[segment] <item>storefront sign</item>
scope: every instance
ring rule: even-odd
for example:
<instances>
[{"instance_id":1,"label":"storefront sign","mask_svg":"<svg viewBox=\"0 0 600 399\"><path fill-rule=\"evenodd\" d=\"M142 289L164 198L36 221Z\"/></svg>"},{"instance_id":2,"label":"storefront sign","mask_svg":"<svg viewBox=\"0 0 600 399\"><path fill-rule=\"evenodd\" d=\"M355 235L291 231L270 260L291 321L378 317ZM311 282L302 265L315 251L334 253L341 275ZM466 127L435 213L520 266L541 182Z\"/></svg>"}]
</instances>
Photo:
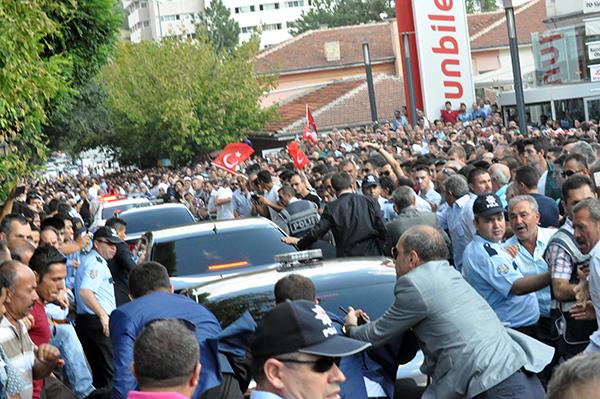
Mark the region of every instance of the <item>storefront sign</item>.
<instances>
[{"instance_id":1,"label":"storefront sign","mask_svg":"<svg viewBox=\"0 0 600 399\"><path fill-rule=\"evenodd\" d=\"M598 35L600 35L600 18L591 18L589 19L584 19L583 21L585 24L585 32L587 36Z\"/></svg>"},{"instance_id":2,"label":"storefront sign","mask_svg":"<svg viewBox=\"0 0 600 399\"><path fill-rule=\"evenodd\" d=\"M586 43L586 44L588 48L588 56L590 60L593 60L600 59L600 41L596 41L598 42L594 42Z\"/></svg>"},{"instance_id":3,"label":"storefront sign","mask_svg":"<svg viewBox=\"0 0 600 399\"><path fill-rule=\"evenodd\" d=\"M536 70L536 77L538 85L546 85L580 81L580 77L578 73L579 67L576 32L574 27L568 27L544 32L540 34L536 32L532 34L533 53Z\"/></svg>"},{"instance_id":4,"label":"storefront sign","mask_svg":"<svg viewBox=\"0 0 600 399\"><path fill-rule=\"evenodd\" d=\"M464 0L412 0L414 22L416 33L416 39L423 96L424 110L429 119L437 119L446 101L451 101L455 110L462 101L469 106L474 102L474 88L472 78L470 47L465 5Z\"/></svg>"},{"instance_id":5,"label":"storefront sign","mask_svg":"<svg viewBox=\"0 0 600 399\"><path fill-rule=\"evenodd\" d=\"M600 64L595 64L597 65L591 65L587 67L590 69L590 76L591 82L599 82L600 80Z\"/></svg>"},{"instance_id":6,"label":"storefront sign","mask_svg":"<svg viewBox=\"0 0 600 399\"><path fill-rule=\"evenodd\" d=\"M584 14L598 12L600 12L600 0L583 0L583 10Z\"/></svg>"}]
</instances>

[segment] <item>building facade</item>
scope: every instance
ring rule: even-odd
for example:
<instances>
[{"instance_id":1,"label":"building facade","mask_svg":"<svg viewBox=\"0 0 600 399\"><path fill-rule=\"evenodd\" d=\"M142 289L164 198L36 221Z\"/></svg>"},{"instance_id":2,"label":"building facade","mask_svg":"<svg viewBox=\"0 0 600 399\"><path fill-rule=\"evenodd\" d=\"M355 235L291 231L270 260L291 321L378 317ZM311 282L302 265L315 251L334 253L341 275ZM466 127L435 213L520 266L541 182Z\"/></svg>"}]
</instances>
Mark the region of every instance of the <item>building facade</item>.
<instances>
[{"instance_id":1,"label":"building facade","mask_svg":"<svg viewBox=\"0 0 600 399\"><path fill-rule=\"evenodd\" d=\"M564 129L573 128L577 121L593 119L600 120L600 2L588 1L545 0L546 12L545 25L543 30L532 32L532 47L535 72L531 87L525 89L524 93L528 122L535 124L546 117L556 121ZM516 115L515 97L514 91L501 93L498 99L506 119L514 119Z\"/></svg>"},{"instance_id":2,"label":"building facade","mask_svg":"<svg viewBox=\"0 0 600 399\"><path fill-rule=\"evenodd\" d=\"M308 11L311 5L311 0L224 0L224 4L230 10L232 18L239 24L241 30L240 35L240 40L245 41L249 39L254 32L260 32L261 38L261 48L265 48L282 42L291 38L292 36L289 32L289 23L300 18L302 11Z\"/></svg>"},{"instance_id":3,"label":"building facade","mask_svg":"<svg viewBox=\"0 0 600 399\"><path fill-rule=\"evenodd\" d=\"M135 43L138 43L145 40L159 40L164 37L195 37L196 24L200 21L200 16L204 11L204 0L122 0L122 7L123 7L130 33L130 40Z\"/></svg>"}]
</instances>

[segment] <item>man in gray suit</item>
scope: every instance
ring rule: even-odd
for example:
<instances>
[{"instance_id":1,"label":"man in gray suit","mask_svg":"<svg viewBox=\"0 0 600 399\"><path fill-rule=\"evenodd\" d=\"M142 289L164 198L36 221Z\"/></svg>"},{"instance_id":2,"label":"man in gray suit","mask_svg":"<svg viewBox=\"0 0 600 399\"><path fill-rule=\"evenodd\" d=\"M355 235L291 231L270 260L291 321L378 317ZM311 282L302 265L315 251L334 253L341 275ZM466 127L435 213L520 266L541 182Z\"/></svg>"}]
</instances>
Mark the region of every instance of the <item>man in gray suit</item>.
<instances>
[{"instance_id":1,"label":"man in gray suit","mask_svg":"<svg viewBox=\"0 0 600 399\"><path fill-rule=\"evenodd\" d=\"M386 239L384 247L384 253L389 256L393 248L402 234L411 227L418 225L426 225L438 228L438 223L435 213L422 211L415 207L416 195L412 188L405 186L400 186L393 192L392 197L394 205L394 209L397 214L395 218L385 224L386 232Z\"/></svg>"},{"instance_id":2,"label":"man in gray suit","mask_svg":"<svg viewBox=\"0 0 600 399\"><path fill-rule=\"evenodd\" d=\"M486 398L540 399L544 397L544 391L536 375L552 359L553 349L525 335L504 327L490 307L462 277L459 273L446 262L448 252L441 233L434 228L427 226L416 226L407 230L394 248L395 265L398 278L395 288L395 301L382 317L369 323L358 326L357 319L362 311L350 308L345 320L346 334L353 338L370 342L376 346L412 327L426 357L421 371L433 378L422 399Z\"/></svg>"}]
</instances>

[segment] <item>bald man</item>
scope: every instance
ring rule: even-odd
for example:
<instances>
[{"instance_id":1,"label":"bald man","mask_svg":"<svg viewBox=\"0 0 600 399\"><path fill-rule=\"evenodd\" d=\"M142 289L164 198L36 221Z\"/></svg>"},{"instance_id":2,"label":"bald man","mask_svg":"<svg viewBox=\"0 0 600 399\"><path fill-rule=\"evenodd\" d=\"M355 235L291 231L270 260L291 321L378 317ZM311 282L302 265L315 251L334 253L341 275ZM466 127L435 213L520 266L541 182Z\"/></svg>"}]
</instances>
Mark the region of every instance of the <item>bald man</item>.
<instances>
[{"instance_id":1,"label":"bald man","mask_svg":"<svg viewBox=\"0 0 600 399\"><path fill-rule=\"evenodd\" d=\"M492 189L500 199L503 207L506 208L508 204L506 196L506 192L510 181L511 175L509 167L507 165L500 163L496 163L489 166L488 172L490 175L492 183Z\"/></svg>"}]
</instances>

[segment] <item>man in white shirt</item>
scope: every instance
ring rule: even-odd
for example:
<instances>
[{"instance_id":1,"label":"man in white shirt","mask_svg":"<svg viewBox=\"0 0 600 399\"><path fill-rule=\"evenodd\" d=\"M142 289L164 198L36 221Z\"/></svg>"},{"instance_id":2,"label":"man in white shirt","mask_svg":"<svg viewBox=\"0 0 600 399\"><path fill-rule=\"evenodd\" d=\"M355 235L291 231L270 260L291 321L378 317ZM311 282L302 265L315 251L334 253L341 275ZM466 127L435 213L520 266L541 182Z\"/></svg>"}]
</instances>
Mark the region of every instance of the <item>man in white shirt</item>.
<instances>
[{"instance_id":1,"label":"man in white shirt","mask_svg":"<svg viewBox=\"0 0 600 399\"><path fill-rule=\"evenodd\" d=\"M217 210L217 220L234 219L233 205L232 201L233 193L230 187L228 181L224 181L221 187L217 191L215 203Z\"/></svg>"}]
</instances>

